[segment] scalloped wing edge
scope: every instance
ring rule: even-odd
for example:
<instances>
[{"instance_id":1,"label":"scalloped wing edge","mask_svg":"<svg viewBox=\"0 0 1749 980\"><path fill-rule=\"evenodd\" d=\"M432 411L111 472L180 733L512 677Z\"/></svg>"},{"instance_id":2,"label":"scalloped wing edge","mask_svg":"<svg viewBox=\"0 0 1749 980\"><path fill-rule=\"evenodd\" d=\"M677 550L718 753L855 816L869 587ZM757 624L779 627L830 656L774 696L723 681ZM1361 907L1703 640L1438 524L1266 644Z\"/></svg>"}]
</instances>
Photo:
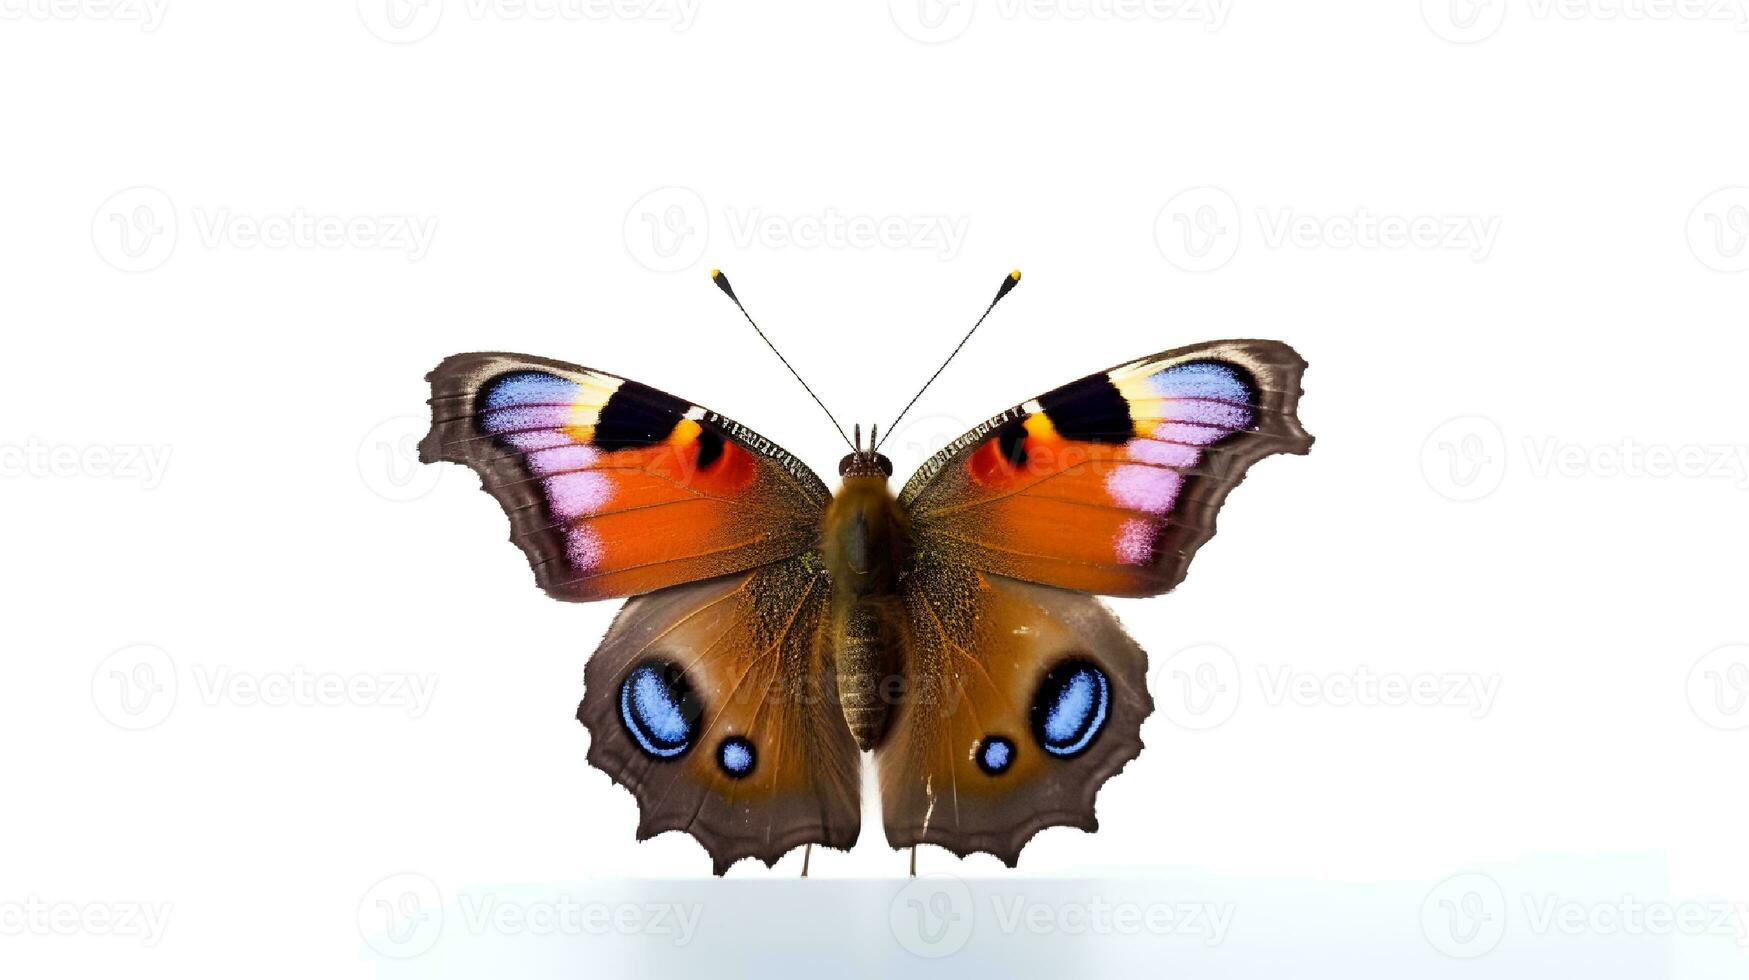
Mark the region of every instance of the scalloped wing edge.
<instances>
[{"instance_id":1,"label":"scalloped wing edge","mask_svg":"<svg viewBox=\"0 0 1749 980\"><path fill-rule=\"evenodd\" d=\"M591 740L586 760L590 766L630 793L640 813L634 839L641 842L669 832L678 832L693 838L712 859L712 874L721 877L740 861L750 858L760 861L770 868L796 848L812 843L848 853L860 837L860 825L834 840L825 824L796 828L764 844L750 843L750 839L717 834L695 820L685 821L650 817L652 809L644 793L643 783L634 777L621 778L610 766L614 760L610 757L582 712L581 702L577 719L590 734Z\"/></svg>"},{"instance_id":2,"label":"scalloped wing edge","mask_svg":"<svg viewBox=\"0 0 1749 980\"><path fill-rule=\"evenodd\" d=\"M1098 831L1096 804L1098 794L1106 782L1123 771L1131 761L1138 758L1145 746L1138 736L1132 750L1114 757L1115 766L1089 780L1087 791L1079 809L1040 813L1016 825L1013 831L1006 835L989 834L961 835L962 841L939 839L903 839L895 841L893 832L888 833L889 844L896 850L926 844L942 848L962 859L974 853L987 853L1001 861L1009 868L1016 868L1022 851L1042 831L1055 827L1070 827L1090 834ZM1149 695L1147 712L1142 718L1152 714L1152 699Z\"/></svg>"}]
</instances>

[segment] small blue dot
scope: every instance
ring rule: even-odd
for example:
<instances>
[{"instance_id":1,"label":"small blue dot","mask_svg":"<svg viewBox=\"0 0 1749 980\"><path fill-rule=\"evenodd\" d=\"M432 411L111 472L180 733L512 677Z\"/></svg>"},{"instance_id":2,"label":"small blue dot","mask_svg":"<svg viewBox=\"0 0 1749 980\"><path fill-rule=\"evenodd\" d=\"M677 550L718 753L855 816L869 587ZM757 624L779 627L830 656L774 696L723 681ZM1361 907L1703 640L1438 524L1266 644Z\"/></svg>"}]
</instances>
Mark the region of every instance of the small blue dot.
<instances>
[{"instance_id":1,"label":"small blue dot","mask_svg":"<svg viewBox=\"0 0 1749 980\"><path fill-rule=\"evenodd\" d=\"M1014 745L1009 739L999 736L991 736L984 739L975 750L975 760L981 770L990 775L999 775L1007 770L1012 764L1014 755Z\"/></svg>"},{"instance_id":2,"label":"small blue dot","mask_svg":"<svg viewBox=\"0 0 1749 980\"><path fill-rule=\"evenodd\" d=\"M742 736L732 736L722 741L719 753L719 764L723 771L732 778L744 778L752 772L756 759L756 754L752 743Z\"/></svg>"}]
</instances>

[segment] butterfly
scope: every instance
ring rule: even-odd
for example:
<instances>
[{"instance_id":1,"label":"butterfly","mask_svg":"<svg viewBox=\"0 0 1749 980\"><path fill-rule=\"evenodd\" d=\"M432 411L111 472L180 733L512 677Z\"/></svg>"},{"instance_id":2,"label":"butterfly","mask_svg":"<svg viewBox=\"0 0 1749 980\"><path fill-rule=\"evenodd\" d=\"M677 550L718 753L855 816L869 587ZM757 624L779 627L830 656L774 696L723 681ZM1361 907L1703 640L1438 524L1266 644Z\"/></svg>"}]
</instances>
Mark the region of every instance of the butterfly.
<instances>
[{"instance_id":1,"label":"butterfly","mask_svg":"<svg viewBox=\"0 0 1749 980\"><path fill-rule=\"evenodd\" d=\"M1253 462L1273 453L1307 453L1312 441L1295 416L1305 362L1285 343L1232 339L1163 351L1081 378L1001 412L945 445L893 494L891 463L858 428L835 491L783 448L729 417L629 379L553 359L511 353L467 353L448 357L430 373L432 423L420 459L469 465L504 509L539 586L570 602L629 598L588 663L578 717L591 734L587 760L636 796L639 840L674 829L693 835L710 854L717 875L747 856L771 863L802 844L848 849L860 834L863 753L873 753L886 840L896 849L932 843L959 855L987 851L1012 867L1034 833L1059 824L1094 831L1097 790L1142 749L1138 730L1153 706L1145 685L1146 655L1096 596L1154 596L1174 588L1214 529L1219 507ZM1004 279L997 302L1020 280L1018 271ZM716 282L741 307L724 276Z\"/></svg>"}]
</instances>

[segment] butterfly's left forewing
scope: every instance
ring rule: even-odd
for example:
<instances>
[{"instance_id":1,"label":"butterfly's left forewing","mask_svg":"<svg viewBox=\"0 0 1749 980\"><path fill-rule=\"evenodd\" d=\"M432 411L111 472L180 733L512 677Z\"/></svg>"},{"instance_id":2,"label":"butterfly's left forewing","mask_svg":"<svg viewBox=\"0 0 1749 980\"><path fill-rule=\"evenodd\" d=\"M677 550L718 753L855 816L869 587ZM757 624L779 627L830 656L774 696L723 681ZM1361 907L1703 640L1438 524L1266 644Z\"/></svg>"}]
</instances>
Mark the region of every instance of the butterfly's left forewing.
<instances>
[{"instance_id":1,"label":"butterfly's left forewing","mask_svg":"<svg viewBox=\"0 0 1749 980\"><path fill-rule=\"evenodd\" d=\"M454 461L474 468L511 519L512 539L526 554L540 585L555 598L589 600L635 595L682 583L733 573L798 555L813 546L829 492L820 479L771 442L720 415L655 389L593 369L525 354L475 353L449 357L430 373L432 428L419 447L422 461Z\"/></svg>"}]
</instances>

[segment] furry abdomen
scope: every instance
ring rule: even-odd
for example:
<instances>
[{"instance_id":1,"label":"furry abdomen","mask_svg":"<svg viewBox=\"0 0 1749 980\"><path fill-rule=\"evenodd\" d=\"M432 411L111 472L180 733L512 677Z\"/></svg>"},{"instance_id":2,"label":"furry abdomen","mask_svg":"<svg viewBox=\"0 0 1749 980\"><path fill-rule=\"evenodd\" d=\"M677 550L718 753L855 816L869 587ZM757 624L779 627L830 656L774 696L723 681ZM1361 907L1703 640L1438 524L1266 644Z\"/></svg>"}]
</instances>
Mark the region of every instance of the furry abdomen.
<instances>
[{"instance_id":1,"label":"furry abdomen","mask_svg":"<svg viewBox=\"0 0 1749 980\"><path fill-rule=\"evenodd\" d=\"M901 684L903 608L897 594L897 582L910 552L909 524L881 476L849 476L831 502L823 525L823 556L833 585L832 634L838 691L843 715L860 749L871 751L884 733L892 705Z\"/></svg>"}]
</instances>

